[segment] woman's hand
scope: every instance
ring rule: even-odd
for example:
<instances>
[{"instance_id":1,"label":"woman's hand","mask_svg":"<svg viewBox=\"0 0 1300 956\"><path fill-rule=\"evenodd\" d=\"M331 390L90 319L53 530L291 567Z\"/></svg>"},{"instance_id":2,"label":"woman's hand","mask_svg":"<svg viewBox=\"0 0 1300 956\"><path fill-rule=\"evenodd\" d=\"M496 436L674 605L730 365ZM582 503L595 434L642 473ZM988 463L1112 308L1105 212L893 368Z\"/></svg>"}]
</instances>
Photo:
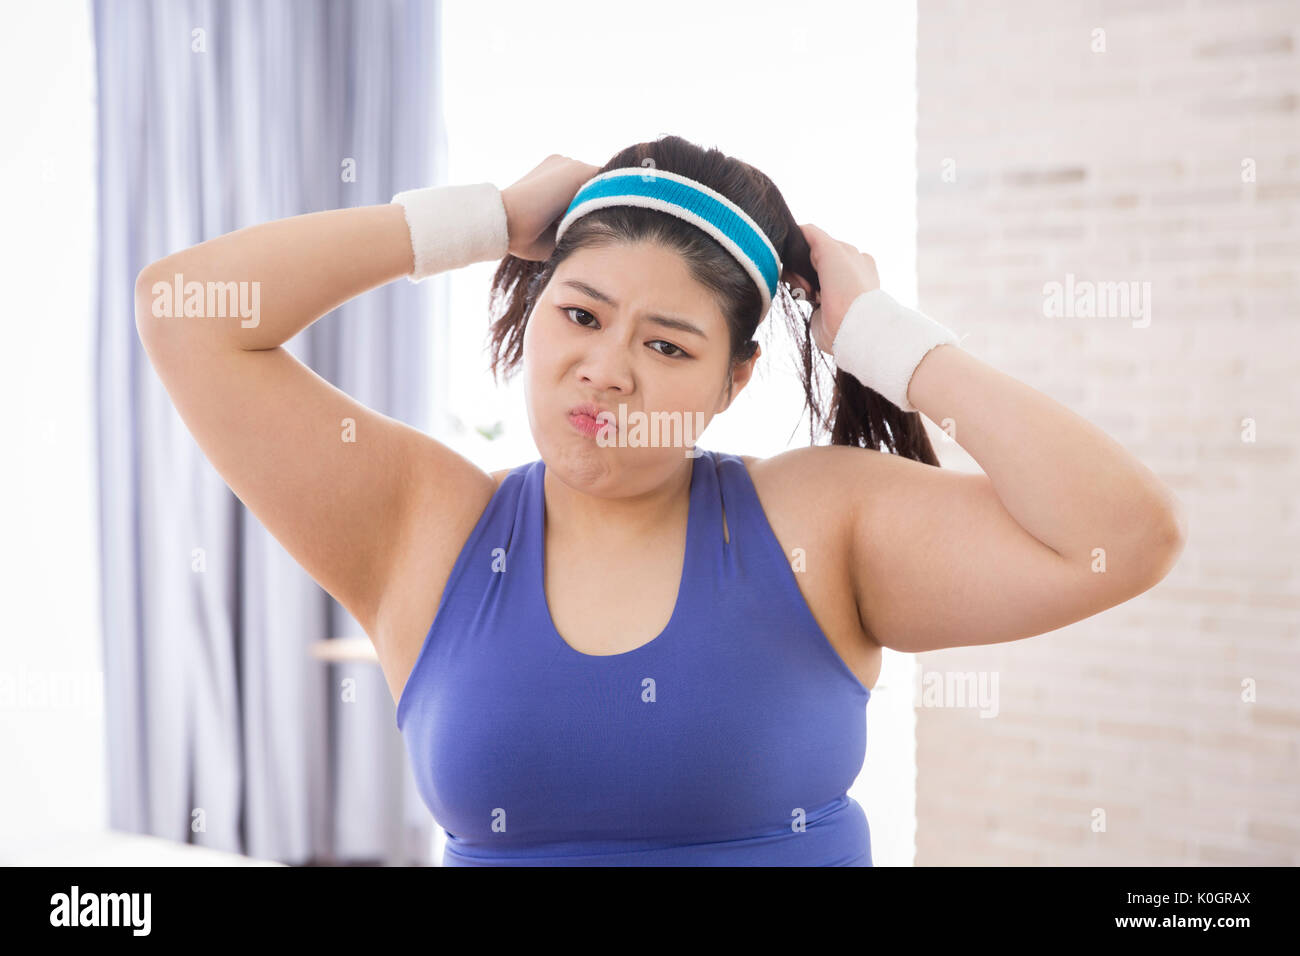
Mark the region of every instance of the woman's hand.
<instances>
[{"instance_id":1,"label":"woman's hand","mask_svg":"<svg viewBox=\"0 0 1300 956\"><path fill-rule=\"evenodd\" d=\"M815 342L824 353L831 354L834 340L848 308L859 295L881 287L874 259L868 254L860 252L852 245L835 239L815 225L801 223L800 228L809 243L811 263L816 271L819 284L818 302L811 319L811 330Z\"/></svg>"},{"instance_id":2,"label":"woman's hand","mask_svg":"<svg viewBox=\"0 0 1300 956\"><path fill-rule=\"evenodd\" d=\"M599 167L553 153L522 178L501 192L506 212L510 254L524 260L543 261L554 251L556 230L563 214L581 186L601 171Z\"/></svg>"}]
</instances>

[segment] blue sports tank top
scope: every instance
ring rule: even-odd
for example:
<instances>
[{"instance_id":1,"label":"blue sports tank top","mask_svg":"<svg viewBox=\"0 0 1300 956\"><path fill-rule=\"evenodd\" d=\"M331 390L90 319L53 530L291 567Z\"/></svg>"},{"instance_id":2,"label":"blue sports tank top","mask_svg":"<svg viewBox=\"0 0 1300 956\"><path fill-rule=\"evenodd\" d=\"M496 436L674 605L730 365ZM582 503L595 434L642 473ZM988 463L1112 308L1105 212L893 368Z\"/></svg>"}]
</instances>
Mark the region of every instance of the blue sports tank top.
<instances>
[{"instance_id":1,"label":"blue sports tank top","mask_svg":"<svg viewBox=\"0 0 1300 956\"><path fill-rule=\"evenodd\" d=\"M421 795L447 836L442 865L871 866L870 836L865 811L846 793L865 761L867 690L819 628L798 587L794 569L769 524L742 459L698 447L693 460L684 564L676 607L666 628L648 644L619 655L587 655L566 643L555 628L544 593L544 462L519 465L504 478L460 551L395 715ZM724 507L730 541L723 540Z\"/></svg>"}]
</instances>

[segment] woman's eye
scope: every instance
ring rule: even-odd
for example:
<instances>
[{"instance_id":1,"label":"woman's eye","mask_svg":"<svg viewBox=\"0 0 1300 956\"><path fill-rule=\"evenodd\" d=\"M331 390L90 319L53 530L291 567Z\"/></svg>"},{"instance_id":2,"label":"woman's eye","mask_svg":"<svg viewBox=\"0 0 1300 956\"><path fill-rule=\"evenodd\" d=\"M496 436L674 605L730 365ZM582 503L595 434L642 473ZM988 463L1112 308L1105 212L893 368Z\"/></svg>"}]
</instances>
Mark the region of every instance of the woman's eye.
<instances>
[{"instance_id":1,"label":"woman's eye","mask_svg":"<svg viewBox=\"0 0 1300 956\"><path fill-rule=\"evenodd\" d=\"M568 308L562 308L562 311L566 313L570 313L570 319L576 323L585 327L590 327L579 320L574 320L571 313L577 312L590 318L594 319L594 316L582 309L574 307L570 307Z\"/></svg>"},{"instance_id":2,"label":"woman's eye","mask_svg":"<svg viewBox=\"0 0 1300 956\"><path fill-rule=\"evenodd\" d=\"M657 340L651 345L663 345L675 351L671 352L667 352L660 349L654 349L667 357L673 358L683 356L686 354L680 347L662 340Z\"/></svg>"},{"instance_id":3,"label":"woman's eye","mask_svg":"<svg viewBox=\"0 0 1300 956\"><path fill-rule=\"evenodd\" d=\"M666 357L673 358L681 358L688 357L688 353L672 343L662 340L657 340L649 344L653 349ZM561 307L560 311L567 314L574 323L585 328L594 328L580 318L575 318L573 313L577 313L595 322L595 316L579 307ZM653 347L655 346L664 346L664 349Z\"/></svg>"}]
</instances>

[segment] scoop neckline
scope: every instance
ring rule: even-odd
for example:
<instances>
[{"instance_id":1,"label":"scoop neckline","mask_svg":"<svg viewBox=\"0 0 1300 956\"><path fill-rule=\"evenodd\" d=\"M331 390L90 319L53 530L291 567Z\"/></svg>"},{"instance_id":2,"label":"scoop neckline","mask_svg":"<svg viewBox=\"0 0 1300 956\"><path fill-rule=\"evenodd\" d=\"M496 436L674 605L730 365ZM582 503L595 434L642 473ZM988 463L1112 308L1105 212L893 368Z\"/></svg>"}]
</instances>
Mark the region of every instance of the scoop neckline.
<instances>
[{"instance_id":1,"label":"scoop neckline","mask_svg":"<svg viewBox=\"0 0 1300 956\"><path fill-rule=\"evenodd\" d=\"M632 649L614 654L589 654L574 647L559 633L554 621L545 587L546 553L545 477L546 465L540 458L537 486L538 515L535 521L539 546L538 570L536 582L546 619L546 627L561 650L585 660L613 660L627 658L660 644L674 631L687 603L687 591L693 579L692 555L697 549L695 540L698 534L699 511L697 471L700 461L707 452L702 449L701 455L693 457L691 476L688 493L688 508L685 550L674 606L669 620L658 634L646 642Z\"/></svg>"}]
</instances>

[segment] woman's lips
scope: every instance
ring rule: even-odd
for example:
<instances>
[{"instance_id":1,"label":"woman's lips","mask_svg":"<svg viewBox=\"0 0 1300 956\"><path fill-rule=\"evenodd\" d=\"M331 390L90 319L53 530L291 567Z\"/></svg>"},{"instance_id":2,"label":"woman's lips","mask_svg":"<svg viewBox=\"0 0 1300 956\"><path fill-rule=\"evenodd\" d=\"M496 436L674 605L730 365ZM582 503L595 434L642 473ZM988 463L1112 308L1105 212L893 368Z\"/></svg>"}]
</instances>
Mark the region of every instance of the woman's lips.
<instances>
[{"instance_id":1,"label":"woman's lips","mask_svg":"<svg viewBox=\"0 0 1300 956\"><path fill-rule=\"evenodd\" d=\"M611 415L602 413L607 417L603 420L598 420L594 415L584 412L573 412L568 415L569 422L576 430L590 438L595 438L603 431L607 430L609 438L616 433L616 425Z\"/></svg>"}]
</instances>

